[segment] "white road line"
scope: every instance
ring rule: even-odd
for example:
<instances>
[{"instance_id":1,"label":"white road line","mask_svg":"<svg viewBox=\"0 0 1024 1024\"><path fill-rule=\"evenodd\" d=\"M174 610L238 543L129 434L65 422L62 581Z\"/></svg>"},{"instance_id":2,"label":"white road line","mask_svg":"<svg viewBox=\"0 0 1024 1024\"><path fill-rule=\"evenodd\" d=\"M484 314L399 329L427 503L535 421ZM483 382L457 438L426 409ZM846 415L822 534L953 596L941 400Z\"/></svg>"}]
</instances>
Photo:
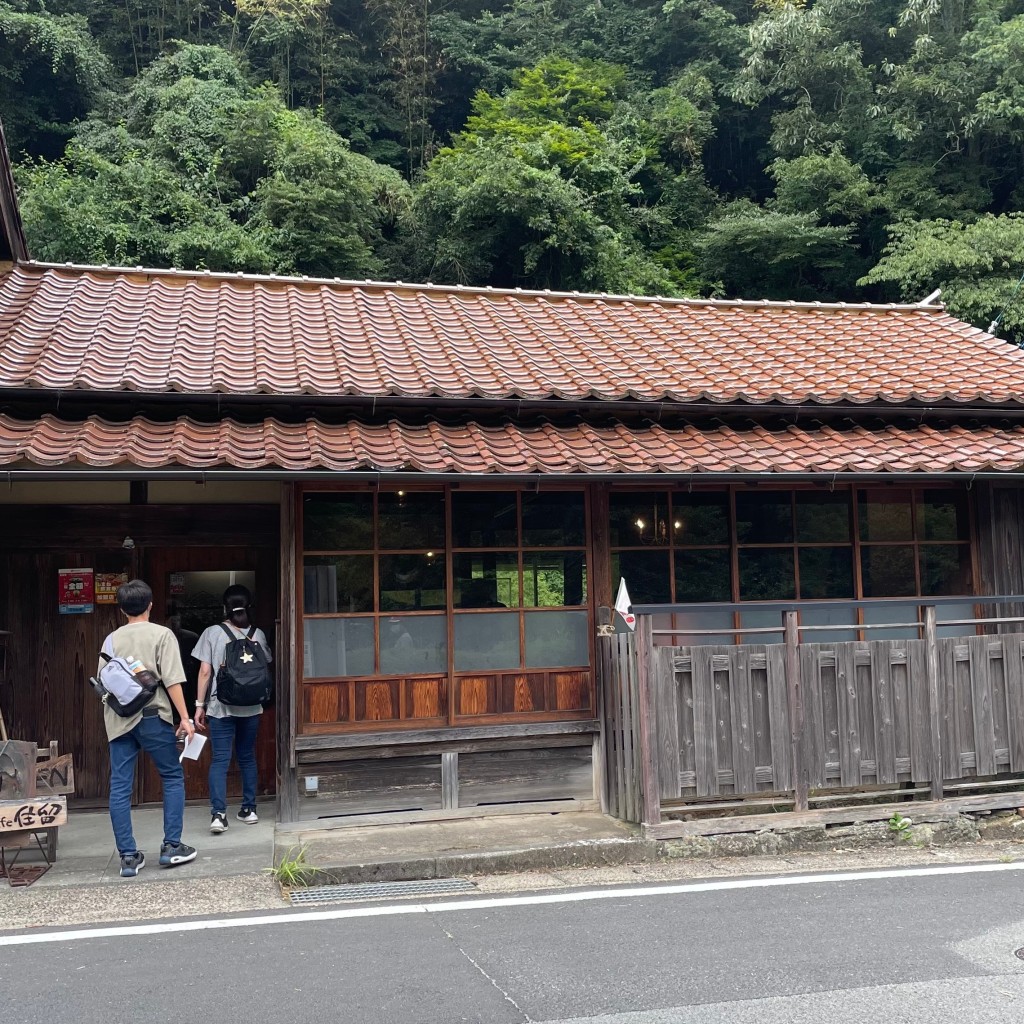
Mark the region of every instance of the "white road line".
<instances>
[{"instance_id":1,"label":"white road line","mask_svg":"<svg viewBox=\"0 0 1024 1024\"><path fill-rule=\"evenodd\" d=\"M278 912L259 916L177 921L105 927L101 926L43 933L37 932L0 936L0 946L7 946L238 928L401 915L463 912L613 899L617 900L708 892L907 878L989 873L1024 870L1024 861L973 865L961 865L754 878L625 888L586 890L504 897L483 897L457 901L392 905L372 905L317 911Z\"/></svg>"}]
</instances>

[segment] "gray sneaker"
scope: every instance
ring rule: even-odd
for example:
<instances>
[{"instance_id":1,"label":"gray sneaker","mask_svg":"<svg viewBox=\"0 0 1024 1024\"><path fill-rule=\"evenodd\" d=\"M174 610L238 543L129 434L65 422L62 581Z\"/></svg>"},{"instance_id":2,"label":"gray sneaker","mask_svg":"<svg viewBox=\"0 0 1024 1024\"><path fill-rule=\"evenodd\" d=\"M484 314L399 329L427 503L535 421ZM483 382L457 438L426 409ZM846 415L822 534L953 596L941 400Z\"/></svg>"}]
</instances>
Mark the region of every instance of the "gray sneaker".
<instances>
[{"instance_id":1,"label":"gray sneaker","mask_svg":"<svg viewBox=\"0 0 1024 1024\"><path fill-rule=\"evenodd\" d=\"M135 877L138 873L145 865L145 854L141 851L136 851L133 853L121 855L120 860L120 877Z\"/></svg>"},{"instance_id":2,"label":"gray sneaker","mask_svg":"<svg viewBox=\"0 0 1024 1024\"><path fill-rule=\"evenodd\" d=\"M165 843L161 845L160 858L160 864L164 867L172 867L193 861L197 855L197 851L193 848L180 842L177 844Z\"/></svg>"}]
</instances>

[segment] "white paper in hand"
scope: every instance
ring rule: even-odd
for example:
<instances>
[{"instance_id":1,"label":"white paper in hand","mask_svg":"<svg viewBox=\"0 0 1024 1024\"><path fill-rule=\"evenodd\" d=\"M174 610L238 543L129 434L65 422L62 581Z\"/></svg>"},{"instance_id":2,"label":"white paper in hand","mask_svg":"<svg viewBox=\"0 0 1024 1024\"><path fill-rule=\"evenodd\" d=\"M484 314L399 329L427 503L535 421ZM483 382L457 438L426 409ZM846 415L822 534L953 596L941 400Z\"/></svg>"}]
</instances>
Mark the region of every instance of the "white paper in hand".
<instances>
[{"instance_id":1,"label":"white paper in hand","mask_svg":"<svg viewBox=\"0 0 1024 1024\"><path fill-rule=\"evenodd\" d=\"M185 759L198 760L206 742L206 737L200 733L196 732L190 740L187 740L185 745L179 758L179 763Z\"/></svg>"}]
</instances>

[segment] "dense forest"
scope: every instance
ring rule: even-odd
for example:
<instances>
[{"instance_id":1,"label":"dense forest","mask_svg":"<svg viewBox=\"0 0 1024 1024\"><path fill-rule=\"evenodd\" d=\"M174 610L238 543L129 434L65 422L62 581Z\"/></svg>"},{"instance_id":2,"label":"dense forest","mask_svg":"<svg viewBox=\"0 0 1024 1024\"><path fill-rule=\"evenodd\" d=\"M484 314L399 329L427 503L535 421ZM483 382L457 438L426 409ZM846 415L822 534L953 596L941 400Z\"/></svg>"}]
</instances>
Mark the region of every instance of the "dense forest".
<instances>
[{"instance_id":1,"label":"dense forest","mask_svg":"<svg viewBox=\"0 0 1024 1024\"><path fill-rule=\"evenodd\" d=\"M859 301L918 300L938 286L956 314L1016 342L1024 339L1024 158L1024 0L291 0L0 0L0 110L14 158L30 246L38 259L633 293Z\"/></svg>"}]
</instances>

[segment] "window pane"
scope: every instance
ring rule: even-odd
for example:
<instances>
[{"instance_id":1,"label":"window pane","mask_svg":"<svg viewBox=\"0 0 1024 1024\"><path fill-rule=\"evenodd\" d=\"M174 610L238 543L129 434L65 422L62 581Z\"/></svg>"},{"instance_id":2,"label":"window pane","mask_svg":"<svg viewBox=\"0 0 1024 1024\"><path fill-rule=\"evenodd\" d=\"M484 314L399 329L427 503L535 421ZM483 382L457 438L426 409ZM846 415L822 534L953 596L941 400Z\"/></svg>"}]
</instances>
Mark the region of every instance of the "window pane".
<instances>
[{"instance_id":1,"label":"window pane","mask_svg":"<svg viewBox=\"0 0 1024 1024\"><path fill-rule=\"evenodd\" d=\"M969 545L926 545L919 548L921 583L921 594L933 596L969 594L971 590L970 581L971 571Z\"/></svg>"},{"instance_id":2,"label":"window pane","mask_svg":"<svg viewBox=\"0 0 1024 1024\"><path fill-rule=\"evenodd\" d=\"M328 619L304 619L303 674L305 678L374 675L374 620L370 618L332 618Z\"/></svg>"},{"instance_id":3,"label":"window pane","mask_svg":"<svg viewBox=\"0 0 1024 1024\"><path fill-rule=\"evenodd\" d=\"M912 540L911 517L911 492L906 490L889 490L876 489L858 492L858 515L860 538L866 541Z\"/></svg>"},{"instance_id":4,"label":"window pane","mask_svg":"<svg viewBox=\"0 0 1024 1024\"><path fill-rule=\"evenodd\" d=\"M789 549L752 549L740 549L738 554L740 599L744 601L757 600L779 600L795 598L795 585L793 552Z\"/></svg>"},{"instance_id":5,"label":"window pane","mask_svg":"<svg viewBox=\"0 0 1024 1024\"><path fill-rule=\"evenodd\" d=\"M725 544L729 543L729 505L727 492L688 494L684 492L675 492L672 496L673 507L672 520L672 534L676 545L702 545Z\"/></svg>"},{"instance_id":6,"label":"window pane","mask_svg":"<svg viewBox=\"0 0 1024 1024\"><path fill-rule=\"evenodd\" d=\"M778 631L767 633L750 633L741 635L740 643L775 644L783 642L784 636L782 628L783 617L781 610L754 607L742 611L740 615L741 626L749 629L760 628L768 628Z\"/></svg>"},{"instance_id":7,"label":"window pane","mask_svg":"<svg viewBox=\"0 0 1024 1024\"><path fill-rule=\"evenodd\" d=\"M801 542L834 542L849 543L851 539L851 496L849 492L824 492L796 491L795 495L796 505L797 539Z\"/></svg>"},{"instance_id":8,"label":"window pane","mask_svg":"<svg viewBox=\"0 0 1024 1024\"><path fill-rule=\"evenodd\" d=\"M454 607L459 608L479 608L516 607L520 606L518 560L516 552L495 552L493 553L459 554L453 555L454 593Z\"/></svg>"},{"instance_id":9,"label":"window pane","mask_svg":"<svg viewBox=\"0 0 1024 1024\"><path fill-rule=\"evenodd\" d=\"M851 547L838 547L799 548L800 596L804 599L854 598L854 585Z\"/></svg>"},{"instance_id":10,"label":"window pane","mask_svg":"<svg viewBox=\"0 0 1024 1024\"><path fill-rule=\"evenodd\" d=\"M868 606L863 609L863 623L868 624L895 623L913 623L919 621L919 607L915 604L907 604L879 608ZM916 639L920 637L920 629L915 626L905 626L897 629L874 629L866 631L864 635L869 640Z\"/></svg>"},{"instance_id":11,"label":"window pane","mask_svg":"<svg viewBox=\"0 0 1024 1024\"><path fill-rule=\"evenodd\" d=\"M304 556L304 611L308 614L339 612L373 612L373 556L369 555L353 556Z\"/></svg>"},{"instance_id":12,"label":"window pane","mask_svg":"<svg viewBox=\"0 0 1024 1024\"><path fill-rule=\"evenodd\" d=\"M730 553L728 549L711 550L676 550L675 555L676 602L694 602L731 601L730 562Z\"/></svg>"},{"instance_id":13,"label":"window pane","mask_svg":"<svg viewBox=\"0 0 1024 1024\"><path fill-rule=\"evenodd\" d=\"M447 671L447 617L442 615L382 617L380 627L380 665L382 674L409 674L442 673Z\"/></svg>"},{"instance_id":14,"label":"window pane","mask_svg":"<svg viewBox=\"0 0 1024 1024\"><path fill-rule=\"evenodd\" d=\"M910 546L864 546L861 551L863 597L892 597L916 594L916 584L914 560L914 548Z\"/></svg>"},{"instance_id":15,"label":"window pane","mask_svg":"<svg viewBox=\"0 0 1024 1024\"><path fill-rule=\"evenodd\" d=\"M586 578L585 557L583 552L524 552L524 605L531 607L559 607L569 605L583 605L586 601Z\"/></svg>"},{"instance_id":16,"label":"window pane","mask_svg":"<svg viewBox=\"0 0 1024 1024\"><path fill-rule=\"evenodd\" d=\"M453 542L454 547L500 547L515 546L518 542L516 492L465 492L457 491L452 494Z\"/></svg>"},{"instance_id":17,"label":"window pane","mask_svg":"<svg viewBox=\"0 0 1024 1024\"><path fill-rule=\"evenodd\" d=\"M494 613L456 614L454 618L455 670L460 672L518 668L520 664L519 639L519 613Z\"/></svg>"},{"instance_id":18,"label":"window pane","mask_svg":"<svg viewBox=\"0 0 1024 1024\"><path fill-rule=\"evenodd\" d=\"M793 540L792 502L792 491L760 492L738 491L736 495L736 514L737 536L740 543L783 543Z\"/></svg>"},{"instance_id":19,"label":"window pane","mask_svg":"<svg viewBox=\"0 0 1024 1024\"><path fill-rule=\"evenodd\" d=\"M381 549L443 549L445 533L444 493L401 492L393 493L382 492L378 499L378 544Z\"/></svg>"},{"instance_id":20,"label":"window pane","mask_svg":"<svg viewBox=\"0 0 1024 1024\"><path fill-rule=\"evenodd\" d=\"M669 555L668 551L623 551L612 554L613 594L617 592L620 579L625 578L631 599L634 604L666 604L671 602Z\"/></svg>"},{"instance_id":21,"label":"window pane","mask_svg":"<svg viewBox=\"0 0 1024 1024\"><path fill-rule=\"evenodd\" d=\"M527 612L525 618L526 668L580 666L589 664L588 617L586 611L566 611L562 612Z\"/></svg>"},{"instance_id":22,"label":"window pane","mask_svg":"<svg viewBox=\"0 0 1024 1024\"><path fill-rule=\"evenodd\" d=\"M731 632L733 625L733 613L729 611L701 611L678 612L664 618L674 620L656 625L657 629L671 628L682 630L668 638L655 638L668 640L676 646L733 644L735 635ZM717 635L702 635L696 636L685 633L685 629L715 629L722 628L723 632Z\"/></svg>"},{"instance_id":23,"label":"window pane","mask_svg":"<svg viewBox=\"0 0 1024 1024\"><path fill-rule=\"evenodd\" d=\"M445 557L441 554L380 555L380 611L420 609L442 609L446 607L445 588Z\"/></svg>"},{"instance_id":24,"label":"window pane","mask_svg":"<svg viewBox=\"0 0 1024 1024\"><path fill-rule=\"evenodd\" d=\"M522 508L523 545L528 546L583 546L585 542L585 507L583 492L523 493Z\"/></svg>"},{"instance_id":25,"label":"window pane","mask_svg":"<svg viewBox=\"0 0 1024 1024\"><path fill-rule=\"evenodd\" d=\"M666 492L622 493L613 491L610 496L610 530L612 546L668 545L668 501Z\"/></svg>"},{"instance_id":26,"label":"window pane","mask_svg":"<svg viewBox=\"0 0 1024 1024\"><path fill-rule=\"evenodd\" d=\"M857 624L857 613L855 608L840 603L834 606L819 607L802 610L800 614L801 625L824 625ZM807 643L843 642L857 640L858 636L855 630L836 630L801 632L800 637L802 642Z\"/></svg>"},{"instance_id":27,"label":"window pane","mask_svg":"<svg viewBox=\"0 0 1024 1024\"><path fill-rule=\"evenodd\" d=\"M320 494L304 494L303 503L303 543L305 550L364 550L373 548L373 497L369 494Z\"/></svg>"},{"instance_id":28,"label":"window pane","mask_svg":"<svg viewBox=\"0 0 1024 1024\"><path fill-rule=\"evenodd\" d=\"M965 540L969 538L967 499L967 492L960 490L926 490L922 495L917 505L918 540Z\"/></svg>"},{"instance_id":29,"label":"window pane","mask_svg":"<svg viewBox=\"0 0 1024 1024\"><path fill-rule=\"evenodd\" d=\"M949 604L936 606L937 634L938 638L975 635L977 631L977 625L945 626L940 625L943 621L971 619L976 617L976 610L973 601L967 601L963 603Z\"/></svg>"}]
</instances>

